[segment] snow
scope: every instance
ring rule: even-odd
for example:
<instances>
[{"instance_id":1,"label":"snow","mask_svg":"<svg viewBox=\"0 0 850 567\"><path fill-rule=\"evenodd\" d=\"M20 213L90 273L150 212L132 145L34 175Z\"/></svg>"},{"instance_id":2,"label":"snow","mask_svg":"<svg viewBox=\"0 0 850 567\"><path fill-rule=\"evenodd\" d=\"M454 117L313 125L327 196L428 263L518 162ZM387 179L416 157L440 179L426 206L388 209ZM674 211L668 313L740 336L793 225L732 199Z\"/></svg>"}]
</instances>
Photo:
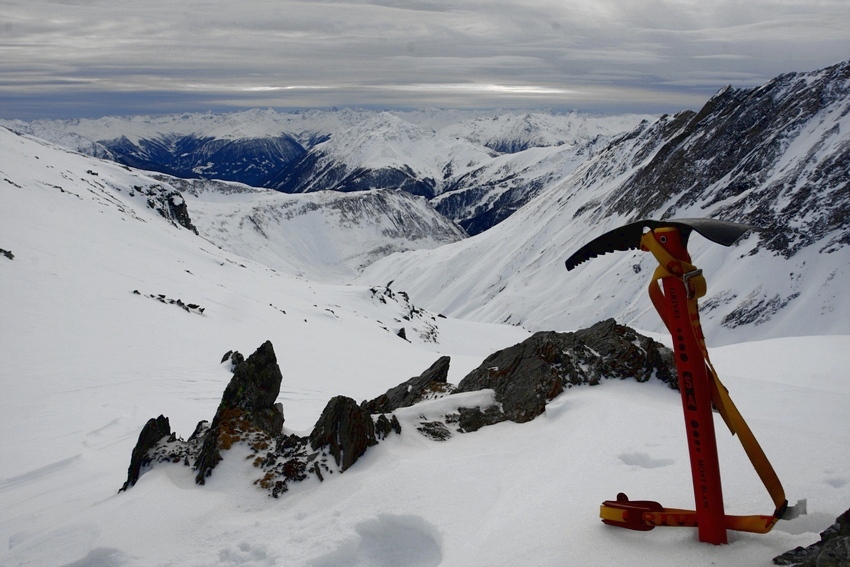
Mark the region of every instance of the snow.
<instances>
[{"instance_id":1,"label":"snow","mask_svg":"<svg viewBox=\"0 0 850 567\"><path fill-rule=\"evenodd\" d=\"M246 190L233 194L224 191L246 189L238 184L215 182L205 188L206 181L194 181L187 196L193 220L201 235L222 248L285 273L309 277L314 280L339 280L354 277L362 267L387 254L414 249L431 248L461 239L466 235L452 223L437 213L424 199L404 192L388 190L374 190L350 194L328 191L295 195L290 195L271 190Z\"/></svg>"},{"instance_id":2,"label":"snow","mask_svg":"<svg viewBox=\"0 0 850 567\"><path fill-rule=\"evenodd\" d=\"M452 358L449 380L456 383L493 351L518 342L530 335L526 329L449 317L406 322L402 304L377 302L369 288L388 280L346 286L296 277L225 249L167 222L128 191L132 186L159 182L140 174L0 131L0 248L14 252L13 261L0 255L0 429L0 565L54 565L441 566L498 565L768 566L772 557L798 545L809 545L850 502L850 335L782 336L710 349L720 375L781 477L790 501L808 497L809 515L779 525L767 536L730 532L729 546L700 544L693 529L658 528L650 532L632 532L603 525L597 517L599 504L619 493L676 507L692 507L693 497L679 395L659 382L605 381L600 386L572 388L551 402L543 416L526 424L502 423L438 443L417 433L415 424L461 405L493 403L488 390L446 397L396 411L404 431L374 446L347 472L297 484L276 500L257 488L239 445L230 451L203 488L194 484L192 470L181 465L158 465L147 471L133 488L118 495L139 432L148 419L164 413L177 433L187 438L199 420L212 418L230 374L220 357L231 348L248 355L268 338L274 345L284 378L280 396L289 432L306 433L332 395L369 399L421 372L443 354ZM771 513L771 503L739 445L717 424L725 500L728 513ZM436 324L438 343L409 332L410 343L394 335L394 327ZM201 305L204 314L190 313L147 297L153 293ZM468 240L480 255L511 255L520 242L487 251L481 238ZM561 262L550 275L546 256L540 260L539 277L566 278ZM541 240L549 237L544 226L534 226ZM526 302L540 301L531 288ZM190 212L199 201L187 196ZM503 285L516 285L506 272Z\"/></svg>"}]
</instances>

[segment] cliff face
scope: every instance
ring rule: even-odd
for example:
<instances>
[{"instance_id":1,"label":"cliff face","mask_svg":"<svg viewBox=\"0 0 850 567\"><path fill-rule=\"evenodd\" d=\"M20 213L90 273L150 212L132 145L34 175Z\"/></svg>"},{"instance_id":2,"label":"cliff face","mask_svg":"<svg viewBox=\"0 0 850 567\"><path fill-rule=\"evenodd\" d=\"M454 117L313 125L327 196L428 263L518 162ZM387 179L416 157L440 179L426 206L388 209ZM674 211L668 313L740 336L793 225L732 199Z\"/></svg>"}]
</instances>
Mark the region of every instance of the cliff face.
<instances>
[{"instance_id":1,"label":"cliff face","mask_svg":"<svg viewBox=\"0 0 850 567\"><path fill-rule=\"evenodd\" d=\"M768 232L761 245L788 258L804 247L817 243L826 252L850 242L850 135L850 61L817 72L783 75L757 89L722 89L696 114L682 117L682 127L663 141L650 162L636 171L617 194L607 201L613 212L637 218L659 214L664 218L675 217L679 210L697 205L703 209L713 209L713 216L747 222L766 228Z\"/></svg>"}]
</instances>

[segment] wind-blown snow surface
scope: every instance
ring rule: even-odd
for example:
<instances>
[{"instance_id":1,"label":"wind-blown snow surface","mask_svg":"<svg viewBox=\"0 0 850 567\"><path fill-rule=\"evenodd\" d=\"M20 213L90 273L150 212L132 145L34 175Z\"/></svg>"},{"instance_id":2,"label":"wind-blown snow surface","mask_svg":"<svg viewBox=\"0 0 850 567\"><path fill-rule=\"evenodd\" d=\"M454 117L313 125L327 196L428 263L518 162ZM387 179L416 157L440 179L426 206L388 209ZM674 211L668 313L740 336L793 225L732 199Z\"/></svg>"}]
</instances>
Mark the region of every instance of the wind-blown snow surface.
<instances>
[{"instance_id":1,"label":"wind-blown snow surface","mask_svg":"<svg viewBox=\"0 0 850 567\"><path fill-rule=\"evenodd\" d=\"M230 374L219 358L233 347L248 355L267 338L274 343L284 378L281 395L288 431L307 431L333 394L369 399L425 369L441 354L453 357L449 380L456 383L489 353L529 336L524 329L439 318L436 344L408 331L409 343L393 333L403 324L401 306L376 302L367 287L327 285L296 278L225 251L156 215L126 189L150 178L103 164L96 179L85 171L95 162L45 146L14 153L11 144L32 144L13 136L0 156L0 248L13 252L14 260L0 254L0 426L0 562L4 565L303 565L307 566L632 565L770 565L770 558L790 548L811 543L850 503L850 336L784 338L725 346L711 351L717 368L784 482L790 500L807 496L811 515L779 526L769 535L730 534L730 545L718 547L697 543L693 529L662 529L642 534L604 526L597 518L598 504L623 490L633 498L656 499L668 506L691 507L693 499L678 394L660 383L606 382L597 387L573 388L554 400L541 418L526 424L504 423L437 443L415 432L414 422L490 396L487 391L443 398L396 412L404 430L372 448L346 473L296 485L276 501L251 484L253 470L236 448L228 452L204 487L195 486L191 469L176 464L153 467L131 490L118 495L138 433L148 419L164 413L180 436L187 437L199 420L212 418ZM739 447L718 426L725 498L729 513L769 513L772 505ZM205 312L189 312L147 296L160 294L198 304Z\"/></svg>"}]
</instances>

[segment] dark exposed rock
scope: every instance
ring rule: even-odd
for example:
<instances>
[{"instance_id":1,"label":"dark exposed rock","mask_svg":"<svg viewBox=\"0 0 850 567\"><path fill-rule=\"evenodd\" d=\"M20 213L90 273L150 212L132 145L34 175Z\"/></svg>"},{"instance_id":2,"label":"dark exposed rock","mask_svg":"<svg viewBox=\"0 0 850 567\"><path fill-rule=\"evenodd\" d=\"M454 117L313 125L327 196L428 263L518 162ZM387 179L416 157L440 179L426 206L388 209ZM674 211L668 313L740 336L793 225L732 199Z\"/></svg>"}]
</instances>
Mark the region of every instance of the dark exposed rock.
<instances>
[{"instance_id":1,"label":"dark exposed rock","mask_svg":"<svg viewBox=\"0 0 850 567\"><path fill-rule=\"evenodd\" d=\"M604 377L633 378L639 382L644 382L654 377L666 383L672 388L678 389L677 374L671 350L660 343L638 333L629 327L617 324L614 319L609 319L575 332L576 339L583 343L598 355L595 363L591 363L589 370L592 382Z\"/></svg>"},{"instance_id":2,"label":"dark exposed rock","mask_svg":"<svg viewBox=\"0 0 850 567\"><path fill-rule=\"evenodd\" d=\"M777 565L800 567L845 567L850 565L850 508L836 519L835 523L820 534L820 541L806 547L798 547L774 558L773 562Z\"/></svg>"},{"instance_id":3,"label":"dark exposed rock","mask_svg":"<svg viewBox=\"0 0 850 567\"><path fill-rule=\"evenodd\" d=\"M377 440L383 440L388 436L390 432L401 433L401 426L396 416L394 415L389 419L382 413L375 422L375 435Z\"/></svg>"},{"instance_id":4,"label":"dark exposed rock","mask_svg":"<svg viewBox=\"0 0 850 567\"><path fill-rule=\"evenodd\" d=\"M130 465L128 469L128 479L119 491L125 491L130 487L134 486L139 479L142 467L148 465L152 460L149 453L157 444L163 438L172 436L169 419L161 414L158 418L150 418L143 428L139 436L137 443L132 452Z\"/></svg>"},{"instance_id":5,"label":"dark exposed rock","mask_svg":"<svg viewBox=\"0 0 850 567\"><path fill-rule=\"evenodd\" d=\"M158 212L162 217L171 222L176 226L180 226L198 234L197 228L193 224L189 215L185 199L180 192L168 187L158 184L154 184L146 187L138 186L133 186L132 194L138 193L144 197L148 207Z\"/></svg>"},{"instance_id":6,"label":"dark exposed rock","mask_svg":"<svg viewBox=\"0 0 850 567\"><path fill-rule=\"evenodd\" d=\"M4 256L10 260L14 260L14 255L11 251L3 249L0 249L0 255Z\"/></svg>"},{"instance_id":7,"label":"dark exposed rock","mask_svg":"<svg viewBox=\"0 0 850 567\"><path fill-rule=\"evenodd\" d=\"M175 191L167 194L167 206L170 214L170 218L174 220L177 224L193 232L197 235L198 233L197 229L193 224L189 214L187 205L185 200L179 192Z\"/></svg>"},{"instance_id":8,"label":"dark exposed rock","mask_svg":"<svg viewBox=\"0 0 850 567\"><path fill-rule=\"evenodd\" d=\"M572 385L587 384L594 385L604 378L633 378L641 382L654 376L674 386L676 374L671 351L662 345L610 319L574 333L538 332L519 344L492 354L475 370L465 377L458 386L457 392L493 389L507 419L517 422L526 422L543 413L547 402Z\"/></svg>"},{"instance_id":9,"label":"dark exposed rock","mask_svg":"<svg viewBox=\"0 0 850 567\"><path fill-rule=\"evenodd\" d=\"M215 416L205 437L202 449L195 463L195 468L198 472L196 478L197 484L203 484L204 480L221 460L220 449L229 449L233 442L241 440L247 436L258 433L274 437L281 433L284 420L282 406L275 403L280 390L282 377L271 342L266 341L246 360L238 362L241 356L234 352L230 357L234 363L233 376L225 390Z\"/></svg>"},{"instance_id":10,"label":"dark exposed rock","mask_svg":"<svg viewBox=\"0 0 850 567\"><path fill-rule=\"evenodd\" d=\"M468 408L459 408L459 414L457 424L460 431L466 433L476 431L482 427L489 425L493 425L507 420L507 417L498 407L494 405L482 411L480 407Z\"/></svg>"},{"instance_id":11,"label":"dark exposed rock","mask_svg":"<svg viewBox=\"0 0 850 567\"><path fill-rule=\"evenodd\" d=\"M144 296L164 304L173 305L178 307L189 313L203 314L206 308L194 303L186 303L180 298L177 299L169 298L164 294L149 294ZM132 292L135 295L143 295L137 289Z\"/></svg>"},{"instance_id":12,"label":"dark exposed rock","mask_svg":"<svg viewBox=\"0 0 850 567\"><path fill-rule=\"evenodd\" d=\"M447 378L451 357L443 356L419 376L412 378L401 384L390 389L385 393L370 401L364 402L360 405L371 414L389 413L399 408L408 407L424 399L428 392L437 389L442 390L447 383Z\"/></svg>"},{"instance_id":13,"label":"dark exposed rock","mask_svg":"<svg viewBox=\"0 0 850 567\"><path fill-rule=\"evenodd\" d=\"M452 437L452 433L445 424L439 421L429 421L427 422L422 422L417 429L422 434L436 441L444 441Z\"/></svg>"},{"instance_id":14,"label":"dark exposed rock","mask_svg":"<svg viewBox=\"0 0 850 567\"><path fill-rule=\"evenodd\" d=\"M236 364L233 371L233 377L226 388L221 401L223 407L239 408L248 412L261 413L266 410L274 409L275 402L279 394L282 377L271 341L266 341L246 360L241 360L242 356L237 352L231 357ZM274 423L265 429L271 433L276 434L280 432L280 424Z\"/></svg>"},{"instance_id":15,"label":"dark exposed rock","mask_svg":"<svg viewBox=\"0 0 850 567\"><path fill-rule=\"evenodd\" d=\"M330 400L309 437L311 447L315 450L326 448L333 456L341 471L347 470L369 447L377 443L375 435L375 425L369 412L358 406L353 399L343 396L336 396Z\"/></svg>"},{"instance_id":16,"label":"dark exposed rock","mask_svg":"<svg viewBox=\"0 0 850 567\"><path fill-rule=\"evenodd\" d=\"M282 405L275 403L282 378L272 345L268 341L246 360L238 351L228 351L221 362L231 361L233 376L226 388L212 423L201 420L187 442L171 433L167 419L161 416L146 425L134 450L125 490L136 482L143 467L152 463L180 463L195 468L197 483L203 485L215 466L222 460L222 453L238 443L250 451L248 458L262 475L253 482L275 498L287 491L290 483L302 481L314 475L321 480L328 474L348 469L367 449L393 432L401 433L401 425L395 415L380 415L375 422L369 412L359 407L354 400L340 396L333 398L328 404L310 436L282 435L283 418ZM331 455L336 462L336 468L330 461Z\"/></svg>"}]
</instances>

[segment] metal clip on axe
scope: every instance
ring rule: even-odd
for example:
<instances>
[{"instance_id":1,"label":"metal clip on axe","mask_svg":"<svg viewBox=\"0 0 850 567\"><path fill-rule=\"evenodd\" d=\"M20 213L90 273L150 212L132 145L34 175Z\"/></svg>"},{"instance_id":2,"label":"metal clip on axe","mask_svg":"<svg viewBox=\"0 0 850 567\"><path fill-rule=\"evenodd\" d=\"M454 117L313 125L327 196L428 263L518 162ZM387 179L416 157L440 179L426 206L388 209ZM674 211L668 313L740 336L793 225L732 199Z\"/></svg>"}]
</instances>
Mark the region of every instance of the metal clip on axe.
<instances>
[{"instance_id":1,"label":"metal clip on axe","mask_svg":"<svg viewBox=\"0 0 850 567\"><path fill-rule=\"evenodd\" d=\"M709 240L728 247L746 232L760 229L754 226L710 219L679 219L667 221L644 220L632 223L603 234L585 245L566 260L566 269L570 270L587 260L609 252L641 249L652 253L659 263L649 287L650 298L672 337L687 434L696 510L669 509L654 501L631 501L622 493L613 501L604 501L599 514L605 524L645 531L659 525L697 527L699 541L715 544L727 543L726 529L759 533L768 533L779 519L789 520L805 512L805 499L789 507L780 481L760 446L719 379L709 358L699 320L697 300L706 293L705 277L693 264L687 250L688 237L694 230ZM773 500L775 511L772 515L729 516L725 515L712 412L712 402L733 434L737 435L746 453Z\"/></svg>"}]
</instances>

